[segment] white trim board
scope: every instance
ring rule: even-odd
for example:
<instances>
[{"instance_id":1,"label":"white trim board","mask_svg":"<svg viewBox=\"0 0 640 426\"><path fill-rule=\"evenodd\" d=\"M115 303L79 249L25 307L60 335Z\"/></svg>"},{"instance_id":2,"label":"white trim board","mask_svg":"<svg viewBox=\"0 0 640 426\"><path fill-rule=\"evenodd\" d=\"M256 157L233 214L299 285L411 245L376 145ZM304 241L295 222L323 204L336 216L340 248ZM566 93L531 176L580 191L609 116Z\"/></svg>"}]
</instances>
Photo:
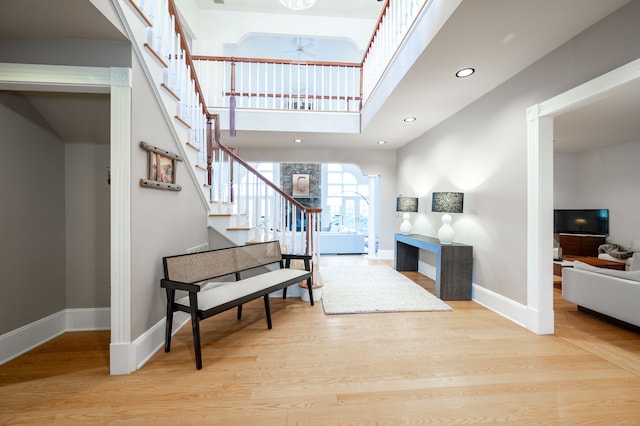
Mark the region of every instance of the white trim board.
<instances>
[{"instance_id":1,"label":"white trim board","mask_svg":"<svg viewBox=\"0 0 640 426\"><path fill-rule=\"evenodd\" d=\"M527 130L527 303L526 327L537 334L552 334L554 330L553 296L552 273L553 257L551 248L553 240L553 223L551 213L553 209L553 125L554 117L601 99L631 83L640 81L640 58L631 62L543 102L531 106L526 110Z\"/></svg>"},{"instance_id":2,"label":"white trim board","mask_svg":"<svg viewBox=\"0 0 640 426\"><path fill-rule=\"evenodd\" d=\"M137 369L141 368L157 351L164 350L166 323L166 317L161 318L152 328L148 330L132 343L132 352L133 356L132 363L133 361ZM182 312L175 312L173 317L172 336L176 334L182 327L190 323L190 315ZM189 346L192 350L192 345Z\"/></svg>"},{"instance_id":3,"label":"white trim board","mask_svg":"<svg viewBox=\"0 0 640 426\"><path fill-rule=\"evenodd\" d=\"M472 287L472 300L477 303L489 309L515 323L523 327L526 327L528 312L528 307L492 291L480 286L473 284Z\"/></svg>"},{"instance_id":4,"label":"white trim board","mask_svg":"<svg viewBox=\"0 0 640 426\"><path fill-rule=\"evenodd\" d=\"M109 93L111 105L110 130L111 197L110 224L111 234L110 238L111 314L111 344L130 344L131 318L131 217L130 213L131 209L131 102L132 70L128 68L70 66L28 64L0 63L0 89L87 93ZM127 374L134 371L128 358L110 351L110 374Z\"/></svg>"},{"instance_id":5,"label":"white trim board","mask_svg":"<svg viewBox=\"0 0 640 426\"><path fill-rule=\"evenodd\" d=\"M110 308L93 308L91 309L66 309L4 334L0 338L0 365L5 363L66 332L94 330L110 330Z\"/></svg>"}]
</instances>

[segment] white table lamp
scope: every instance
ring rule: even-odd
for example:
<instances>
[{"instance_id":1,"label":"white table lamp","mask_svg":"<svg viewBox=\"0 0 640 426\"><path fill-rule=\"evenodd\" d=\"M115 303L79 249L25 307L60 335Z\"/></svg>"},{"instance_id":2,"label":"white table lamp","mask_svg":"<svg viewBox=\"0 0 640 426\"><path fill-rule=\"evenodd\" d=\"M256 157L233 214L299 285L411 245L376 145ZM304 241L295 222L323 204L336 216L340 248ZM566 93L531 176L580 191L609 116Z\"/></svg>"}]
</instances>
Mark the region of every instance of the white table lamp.
<instances>
[{"instance_id":1,"label":"white table lamp","mask_svg":"<svg viewBox=\"0 0 640 426\"><path fill-rule=\"evenodd\" d=\"M409 235L411 232L410 212L414 212L414 213L418 211L418 198L414 197L408 197L398 196L396 202L396 212L404 212L403 217L403 221L400 227L400 231L402 234Z\"/></svg>"},{"instance_id":2,"label":"white table lamp","mask_svg":"<svg viewBox=\"0 0 640 426\"><path fill-rule=\"evenodd\" d=\"M441 244L451 244L454 236L454 230L451 224L452 218L449 213L462 213L463 209L463 202L464 194L459 192L434 192L432 198L432 211L445 213L442 217L442 226L437 233Z\"/></svg>"}]
</instances>

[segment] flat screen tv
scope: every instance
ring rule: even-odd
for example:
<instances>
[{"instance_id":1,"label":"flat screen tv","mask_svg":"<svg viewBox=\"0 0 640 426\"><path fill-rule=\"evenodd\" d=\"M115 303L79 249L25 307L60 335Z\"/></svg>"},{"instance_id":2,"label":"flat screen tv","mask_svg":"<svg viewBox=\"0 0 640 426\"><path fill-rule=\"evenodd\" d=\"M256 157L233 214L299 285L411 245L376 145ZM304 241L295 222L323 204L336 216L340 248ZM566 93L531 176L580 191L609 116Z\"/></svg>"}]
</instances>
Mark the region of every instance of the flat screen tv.
<instances>
[{"instance_id":1,"label":"flat screen tv","mask_svg":"<svg viewBox=\"0 0 640 426\"><path fill-rule=\"evenodd\" d=\"M582 234L605 235L609 234L609 209L556 209L554 212L554 233Z\"/></svg>"}]
</instances>

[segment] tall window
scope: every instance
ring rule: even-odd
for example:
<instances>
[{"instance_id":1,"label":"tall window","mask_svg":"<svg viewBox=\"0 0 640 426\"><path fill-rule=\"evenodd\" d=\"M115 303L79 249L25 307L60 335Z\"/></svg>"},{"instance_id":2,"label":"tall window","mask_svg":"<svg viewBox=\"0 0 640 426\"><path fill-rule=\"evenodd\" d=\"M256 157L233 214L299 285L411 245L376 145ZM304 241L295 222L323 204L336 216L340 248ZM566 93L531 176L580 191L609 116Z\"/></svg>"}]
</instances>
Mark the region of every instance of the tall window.
<instances>
[{"instance_id":1,"label":"tall window","mask_svg":"<svg viewBox=\"0 0 640 426\"><path fill-rule=\"evenodd\" d=\"M357 232L368 235L369 195L369 182L367 177L363 176L359 168L355 165L330 163L322 165L322 218L321 222L323 230L342 230L346 232ZM261 174L273 182L279 182L280 174L279 163L251 163ZM275 212L274 208L269 207L274 195L270 188L267 194L268 202L255 206L257 215L262 218ZM243 177L239 179L242 190L249 194L255 194L254 187L255 183L250 179Z\"/></svg>"},{"instance_id":2,"label":"tall window","mask_svg":"<svg viewBox=\"0 0 640 426\"><path fill-rule=\"evenodd\" d=\"M263 225L270 222L269 228L273 228L273 224L277 221L276 216L279 212L274 190L269 187L263 187L255 176L245 172L240 176L235 178L238 180L238 190L240 194L247 196L246 200L247 206L238 206L250 215L255 215ZM272 182L279 182L279 164L275 163L249 163L255 169L263 176ZM260 191L266 191L261 194Z\"/></svg>"},{"instance_id":3,"label":"tall window","mask_svg":"<svg viewBox=\"0 0 640 426\"><path fill-rule=\"evenodd\" d=\"M368 182L356 166L339 164L326 164L326 199L323 208L323 226L328 230L333 230L337 227L346 231L353 231L368 234L368 217L369 207L368 203L369 189ZM328 220L328 226L324 225Z\"/></svg>"}]
</instances>

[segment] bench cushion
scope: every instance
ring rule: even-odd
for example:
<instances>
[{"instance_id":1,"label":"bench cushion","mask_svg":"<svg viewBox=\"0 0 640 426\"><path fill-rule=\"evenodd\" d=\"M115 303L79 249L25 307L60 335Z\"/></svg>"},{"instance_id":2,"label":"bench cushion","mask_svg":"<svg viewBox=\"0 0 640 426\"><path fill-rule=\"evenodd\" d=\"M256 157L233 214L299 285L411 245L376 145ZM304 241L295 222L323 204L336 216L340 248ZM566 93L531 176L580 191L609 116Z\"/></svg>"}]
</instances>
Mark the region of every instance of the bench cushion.
<instances>
[{"instance_id":1,"label":"bench cushion","mask_svg":"<svg viewBox=\"0 0 640 426\"><path fill-rule=\"evenodd\" d=\"M278 269L240 280L236 282L220 283L209 283L204 286L202 291L198 295L198 310L205 311L217 307L236 300L243 297L259 293L264 293L264 290L274 287L273 291L296 283L302 280L309 272L304 270L292 269ZM176 301L176 303L186 307L190 307L189 297L187 296Z\"/></svg>"}]
</instances>

